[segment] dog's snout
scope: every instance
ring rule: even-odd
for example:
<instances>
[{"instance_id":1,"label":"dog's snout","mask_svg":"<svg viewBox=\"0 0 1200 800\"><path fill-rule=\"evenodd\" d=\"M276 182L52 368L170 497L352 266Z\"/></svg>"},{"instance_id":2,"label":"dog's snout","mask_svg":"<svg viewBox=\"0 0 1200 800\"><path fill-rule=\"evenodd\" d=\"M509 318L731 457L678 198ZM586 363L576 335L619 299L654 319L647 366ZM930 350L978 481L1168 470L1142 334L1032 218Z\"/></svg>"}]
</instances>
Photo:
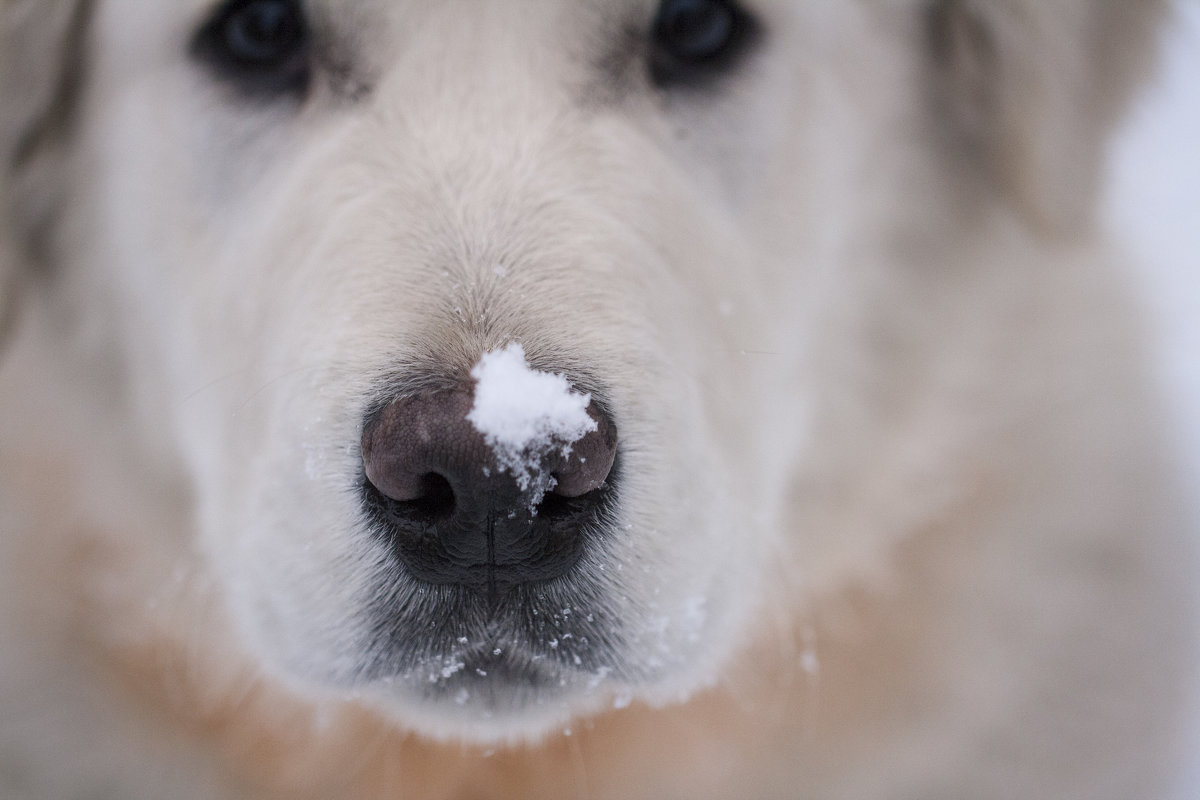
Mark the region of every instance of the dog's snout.
<instances>
[{"instance_id":1,"label":"dog's snout","mask_svg":"<svg viewBox=\"0 0 1200 800\"><path fill-rule=\"evenodd\" d=\"M599 535L603 508L611 495L611 473L616 453L616 431L612 421L594 403L586 409L596 428L570 443L558 443L522 454L529 472L520 474L500 462L484 434L468 418L475 400L471 386L398 398L367 419L362 434L363 488L371 520L390 545L395 556L416 579L431 583L460 585L494 594L516 585L557 578L573 566L590 538Z\"/></svg>"}]
</instances>

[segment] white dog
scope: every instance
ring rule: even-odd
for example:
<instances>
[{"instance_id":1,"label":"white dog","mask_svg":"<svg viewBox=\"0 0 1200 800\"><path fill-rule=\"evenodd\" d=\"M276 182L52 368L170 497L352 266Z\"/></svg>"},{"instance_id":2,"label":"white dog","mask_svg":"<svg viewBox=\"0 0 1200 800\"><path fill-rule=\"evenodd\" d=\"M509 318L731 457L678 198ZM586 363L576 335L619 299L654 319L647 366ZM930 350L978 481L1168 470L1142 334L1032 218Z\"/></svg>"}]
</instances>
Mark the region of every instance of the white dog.
<instances>
[{"instance_id":1,"label":"white dog","mask_svg":"<svg viewBox=\"0 0 1200 800\"><path fill-rule=\"evenodd\" d=\"M1105 136L1144 67L1161 9L1154 0L579 0L61 0L0 2L0 166L4 167L0 422L0 792L4 797L803 798L813 799L1156 798L1171 766L1192 630L1183 528L1141 352L1139 323L1092 217Z\"/></svg>"}]
</instances>

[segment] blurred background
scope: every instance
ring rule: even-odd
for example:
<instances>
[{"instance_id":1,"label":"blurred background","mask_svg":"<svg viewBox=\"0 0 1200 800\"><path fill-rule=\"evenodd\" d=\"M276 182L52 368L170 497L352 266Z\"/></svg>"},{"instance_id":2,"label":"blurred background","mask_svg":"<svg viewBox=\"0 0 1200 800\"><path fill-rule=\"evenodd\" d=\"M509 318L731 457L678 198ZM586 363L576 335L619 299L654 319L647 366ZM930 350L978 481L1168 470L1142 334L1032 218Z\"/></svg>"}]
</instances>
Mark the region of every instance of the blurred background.
<instances>
[{"instance_id":1,"label":"blurred background","mask_svg":"<svg viewBox=\"0 0 1200 800\"><path fill-rule=\"evenodd\" d=\"M1173 20L1165 34L1163 59L1155 81L1144 92L1115 143L1105 211L1115 232L1136 256L1136 281L1151 306L1159 344L1159 371L1172 399L1182 464L1200 519L1200 0L1175 0ZM1200 800L1200 674L1190 741L1190 757L1176 791L1175 800ZM1195 572L1200 583L1200 559Z\"/></svg>"}]
</instances>

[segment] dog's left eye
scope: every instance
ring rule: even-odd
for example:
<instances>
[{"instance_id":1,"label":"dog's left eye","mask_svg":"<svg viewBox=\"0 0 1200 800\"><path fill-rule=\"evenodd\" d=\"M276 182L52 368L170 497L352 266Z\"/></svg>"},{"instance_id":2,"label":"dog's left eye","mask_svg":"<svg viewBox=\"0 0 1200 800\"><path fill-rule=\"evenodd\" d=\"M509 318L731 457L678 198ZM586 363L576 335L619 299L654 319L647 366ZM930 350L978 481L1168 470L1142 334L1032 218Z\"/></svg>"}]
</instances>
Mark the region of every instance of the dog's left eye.
<instances>
[{"instance_id":1,"label":"dog's left eye","mask_svg":"<svg viewBox=\"0 0 1200 800\"><path fill-rule=\"evenodd\" d=\"M222 77L230 80L247 92L272 94L303 91L307 86L310 75L308 26L299 0L226 0L198 33L193 43L193 51L197 57L206 62Z\"/></svg>"},{"instance_id":2,"label":"dog's left eye","mask_svg":"<svg viewBox=\"0 0 1200 800\"><path fill-rule=\"evenodd\" d=\"M744 50L755 29L754 19L732 0L662 0L654 23L651 77L660 86L693 85L703 82L730 68Z\"/></svg>"}]
</instances>

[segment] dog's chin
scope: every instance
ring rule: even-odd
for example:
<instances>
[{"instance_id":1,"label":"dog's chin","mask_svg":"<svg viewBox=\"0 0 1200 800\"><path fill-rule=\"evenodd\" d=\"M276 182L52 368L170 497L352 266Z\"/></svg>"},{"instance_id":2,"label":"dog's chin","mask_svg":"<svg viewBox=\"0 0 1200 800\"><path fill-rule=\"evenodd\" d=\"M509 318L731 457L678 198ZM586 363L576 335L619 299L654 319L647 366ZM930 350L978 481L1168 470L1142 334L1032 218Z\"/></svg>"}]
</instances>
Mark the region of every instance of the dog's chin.
<instances>
[{"instance_id":1,"label":"dog's chin","mask_svg":"<svg viewBox=\"0 0 1200 800\"><path fill-rule=\"evenodd\" d=\"M495 649L470 652L455 662L434 671L420 669L408 674L375 678L354 690L361 700L404 727L429 738L484 746L533 743L567 728L575 718L628 702L629 692L618 687L603 667L593 674L566 668L535 652L508 651L495 656Z\"/></svg>"},{"instance_id":2,"label":"dog's chin","mask_svg":"<svg viewBox=\"0 0 1200 800\"><path fill-rule=\"evenodd\" d=\"M358 527L355 537L346 537L353 559L301 551L306 557L279 562L279 568L303 564L303 572L277 575L271 586L311 587L297 596L267 590L265 581L241 581L234 598L244 643L265 674L303 697L352 703L373 713L389 725L430 739L488 745L532 743L560 732L576 720L639 702L657 705L675 704L711 682L727 649L734 645L727 602L711 610L699 598L728 597L727 584L737 572L725 564L706 580L696 570L671 578L638 564L619 523L582 529L586 544L575 563L557 579L509 585L435 583L421 578L399 561L368 523Z\"/></svg>"},{"instance_id":3,"label":"dog's chin","mask_svg":"<svg viewBox=\"0 0 1200 800\"><path fill-rule=\"evenodd\" d=\"M372 592L378 599L358 619L366 633L342 660L291 659L279 674L294 688L317 697L346 700L372 711L395 727L435 740L487 746L529 744L560 733L579 718L621 708L636 700L656 704L677 702L705 680L693 673L690 644L662 638L663 619L639 621L627 614L613 586L604 585L594 574L583 568L572 577L545 585L520 586L510 591L501 603L471 589L423 584L402 577L387 590Z\"/></svg>"},{"instance_id":4,"label":"dog's chin","mask_svg":"<svg viewBox=\"0 0 1200 800\"><path fill-rule=\"evenodd\" d=\"M400 727L428 737L484 744L536 740L621 694L627 678L621 620L595 598L604 596L594 581L578 576L544 585L516 587L498 599L470 588L425 584L392 569L364 588L365 604L340 626L345 630L357 629L361 632L345 641L339 658L329 658L330 650L321 646L260 653L271 672L304 694L353 700Z\"/></svg>"}]
</instances>

